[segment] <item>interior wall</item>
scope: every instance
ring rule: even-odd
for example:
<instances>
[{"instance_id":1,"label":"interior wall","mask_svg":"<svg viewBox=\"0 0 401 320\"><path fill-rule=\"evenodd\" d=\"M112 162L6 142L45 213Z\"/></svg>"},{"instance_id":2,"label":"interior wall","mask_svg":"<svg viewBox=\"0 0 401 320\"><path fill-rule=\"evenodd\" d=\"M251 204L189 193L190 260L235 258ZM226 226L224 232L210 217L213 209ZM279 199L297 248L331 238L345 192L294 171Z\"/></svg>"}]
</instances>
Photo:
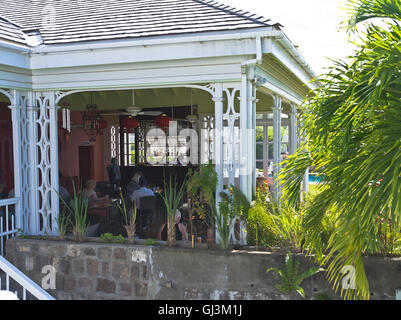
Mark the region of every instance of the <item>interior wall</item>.
<instances>
[{"instance_id":1,"label":"interior wall","mask_svg":"<svg viewBox=\"0 0 401 320\"><path fill-rule=\"evenodd\" d=\"M105 175L104 164L105 163L104 158L103 135L99 135L96 139L96 142L89 142L89 138L83 129L78 127L81 123L81 112L71 112L71 123L72 127L70 136L68 136L64 130L59 130L59 169L65 178L79 177L79 146L93 146L94 154L93 170L94 174L91 178L100 181L104 181L108 179ZM61 114L59 114L59 118L61 119Z\"/></svg>"},{"instance_id":2,"label":"interior wall","mask_svg":"<svg viewBox=\"0 0 401 320\"><path fill-rule=\"evenodd\" d=\"M13 154L13 144L12 129L11 110L7 107L11 104L8 102L0 102L0 184L6 184L7 192L14 188L14 177ZM6 99L1 93L0 95L3 96L1 100L6 100Z\"/></svg>"}]
</instances>

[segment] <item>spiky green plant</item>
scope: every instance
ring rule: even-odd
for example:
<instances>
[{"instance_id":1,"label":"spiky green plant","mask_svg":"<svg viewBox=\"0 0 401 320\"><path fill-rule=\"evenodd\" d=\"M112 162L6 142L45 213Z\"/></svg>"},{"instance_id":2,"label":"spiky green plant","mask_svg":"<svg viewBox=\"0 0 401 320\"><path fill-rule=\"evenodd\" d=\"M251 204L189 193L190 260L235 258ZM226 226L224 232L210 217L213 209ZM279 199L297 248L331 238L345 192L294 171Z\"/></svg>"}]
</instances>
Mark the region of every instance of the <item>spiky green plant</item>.
<instances>
[{"instance_id":1,"label":"spiky green plant","mask_svg":"<svg viewBox=\"0 0 401 320\"><path fill-rule=\"evenodd\" d=\"M239 189L234 186L230 186L229 194L226 192L221 192L220 195L221 200L219 204L219 210L216 210L214 214L214 223L216 227L217 234L219 235L220 241L220 248L227 249L229 244L231 231L237 219L238 220L246 221L247 216L250 209L250 204L246 197Z\"/></svg>"},{"instance_id":2,"label":"spiky green plant","mask_svg":"<svg viewBox=\"0 0 401 320\"><path fill-rule=\"evenodd\" d=\"M117 203L118 209L119 207L120 212L122 212L124 223L124 227L127 231L128 239L133 244L136 231L136 225L137 213L136 202L134 201L130 210L127 209L127 206L123 196L122 193L120 194L121 204Z\"/></svg>"},{"instance_id":3,"label":"spiky green plant","mask_svg":"<svg viewBox=\"0 0 401 320\"><path fill-rule=\"evenodd\" d=\"M313 267L309 269L301 274L299 274L299 267L300 263L298 261L294 261L293 257L291 253L287 253L285 260L285 268L281 269L275 268L271 268L267 269L266 273L275 272L280 275L282 283L275 286L278 290L287 295L295 291L298 292L305 300L305 294L304 290L301 286L303 281L324 270L323 268L319 267Z\"/></svg>"},{"instance_id":4,"label":"spiky green plant","mask_svg":"<svg viewBox=\"0 0 401 320\"><path fill-rule=\"evenodd\" d=\"M353 54L347 61L337 61L327 74L319 78L320 87L314 96L305 103L302 111L303 133L309 140L295 156L289 158L280 178L283 182L284 194L296 208L299 204L300 180L308 166L314 166L322 175L323 180L319 184L325 187L323 191L312 200L304 218L303 226L306 235L305 247L311 254L322 249L319 244L321 224L328 212L336 212L335 227L326 247L320 255L322 265L328 265L328 279L337 292L340 288L343 266L354 265L356 272L356 290L340 290L345 299L370 299L369 283L364 270L363 257L367 253L383 251L384 243L379 231L381 227L380 221L391 221L391 231L394 238L401 228L401 110L400 106L401 92L401 0L350 0L351 17L348 22L348 29L360 38ZM372 18L388 18L381 27L376 25ZM363 25L365 30L360 33L355 27Z\"/></svg>"},{"instance_id":5,"label":"spiky green plant","mask_svg":"<svg viewBox=\"0 0 401 320\"><path fill-rule=\"evenodd\" d=\"M83 242L86 234L89 227L89 224L87 220L88 200L82 196L82 189L78 192L77 192L75 184L73 180L72 181L74 193L72 200L72 205L67 204L61 196L59 195L60 200L64 203L66 210L70 212L70 213L73 218L73 233L75 237L78 242Z\"/></svg>"},{"instance_id":6,"label":"spiky green plant","mask_svg":"<svg viewBox=\"0 0 401 320\"><path fill-rule=\"evenodd\" d=\"M59 215L56 219L56 220L58 227L58 232L60 240L64 240L71 222L70 218L67 214L67 210L68 210L64 205L62 211Z\"/></svg>"},{"instance_id":7,"label":"spiky green plant","mask_svg":"<svg viewBox=\"0 0 401 320\"><path fill-rule=\"evenodd\" d=\"M168 184L166 182L165 185L164 190L161 196L165 204L167 213L167 224L168 242L169 246L176 246L175 218L177 211L180 206L186 190L188 181L186 177L179 187L177 181L172 181L171 176Z\"/></svg>"}]
</instances>

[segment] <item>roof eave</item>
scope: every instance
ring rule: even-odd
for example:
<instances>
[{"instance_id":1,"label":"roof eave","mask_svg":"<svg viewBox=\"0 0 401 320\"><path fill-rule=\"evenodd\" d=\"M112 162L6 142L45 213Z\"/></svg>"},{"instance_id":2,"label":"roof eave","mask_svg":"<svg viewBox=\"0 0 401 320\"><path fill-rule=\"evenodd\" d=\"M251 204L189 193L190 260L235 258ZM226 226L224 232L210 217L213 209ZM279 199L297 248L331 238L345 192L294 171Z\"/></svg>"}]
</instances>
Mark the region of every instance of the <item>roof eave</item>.
<instances>
[{"instance_id":1,"label":"roof eave","mask_svg":"<svg viewBox=\"0 0 401 320\"><path fill-rule=\"evenodd\" d=\"M25 44L7 39L4 38L0 38L0 47L15 51L27 53L31 51L30 47Z\"/></svg>"}]
</instances>

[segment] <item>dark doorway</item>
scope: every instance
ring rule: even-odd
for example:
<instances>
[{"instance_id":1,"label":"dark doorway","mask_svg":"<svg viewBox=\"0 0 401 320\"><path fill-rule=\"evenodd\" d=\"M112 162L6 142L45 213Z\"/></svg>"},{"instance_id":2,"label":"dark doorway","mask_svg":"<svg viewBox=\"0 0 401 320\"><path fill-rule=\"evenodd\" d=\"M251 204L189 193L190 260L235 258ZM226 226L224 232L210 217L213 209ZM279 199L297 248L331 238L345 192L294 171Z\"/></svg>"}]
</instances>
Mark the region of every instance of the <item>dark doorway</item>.
<instances>
[{"instance_id":1,"label":"dark doorway","mask_svg":"<svg viewBox=\"0 0 401 320\"><path fill-rule=\"evenodd\" d=\"M85 187L86 182L94 178L94 150L93 146L80 146L79 149L79 172L80 182L83 187Z\"/></svg>"}]
</instances>

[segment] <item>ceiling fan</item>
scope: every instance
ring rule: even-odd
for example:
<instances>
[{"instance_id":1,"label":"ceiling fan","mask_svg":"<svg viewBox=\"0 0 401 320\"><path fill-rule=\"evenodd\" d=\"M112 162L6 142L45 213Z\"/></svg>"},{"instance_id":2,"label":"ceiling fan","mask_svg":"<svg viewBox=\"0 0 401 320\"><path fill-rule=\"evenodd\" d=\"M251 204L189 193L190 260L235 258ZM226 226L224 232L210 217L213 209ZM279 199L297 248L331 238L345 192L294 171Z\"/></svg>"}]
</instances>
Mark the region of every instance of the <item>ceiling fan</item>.
<instances>
[{"instance_id":1,"label":"ceiling fan","mask_svg":"<svg viewBox=\"0 0 401 320\"><path fill-rule=\"evenodd\" d=\"M135 91L133 88L132 93L132 105L127 107L126 109L117 113L115 112L107 112L103 114L106 116L113 116L126 115L130 116L135 117L139 115L151 116L155 116L156 117L162 114L164 112L158 111L147 111L140 107L135 105Z\"/></svg>"}]
</instances>

